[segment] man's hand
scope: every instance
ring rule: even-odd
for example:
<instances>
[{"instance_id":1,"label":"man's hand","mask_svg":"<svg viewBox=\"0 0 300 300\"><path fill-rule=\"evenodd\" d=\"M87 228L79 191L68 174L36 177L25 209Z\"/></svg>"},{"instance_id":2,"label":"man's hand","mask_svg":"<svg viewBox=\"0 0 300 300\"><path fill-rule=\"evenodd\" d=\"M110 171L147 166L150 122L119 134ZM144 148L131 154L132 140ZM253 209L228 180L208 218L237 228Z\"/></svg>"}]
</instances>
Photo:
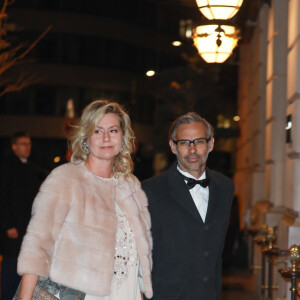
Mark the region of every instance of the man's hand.
<instances>
[{"instance_id":1,"label":"man's hand","mask_svg":"<svg viewBox=\"0 0 300 300\"><path fill-rule=\"evenodd\" d=\"M7 232L7 236L12 239L14 239L18 238L18 232L16 228L10 228L12 229L8 229Z\"/></svg>"}]
</instances>

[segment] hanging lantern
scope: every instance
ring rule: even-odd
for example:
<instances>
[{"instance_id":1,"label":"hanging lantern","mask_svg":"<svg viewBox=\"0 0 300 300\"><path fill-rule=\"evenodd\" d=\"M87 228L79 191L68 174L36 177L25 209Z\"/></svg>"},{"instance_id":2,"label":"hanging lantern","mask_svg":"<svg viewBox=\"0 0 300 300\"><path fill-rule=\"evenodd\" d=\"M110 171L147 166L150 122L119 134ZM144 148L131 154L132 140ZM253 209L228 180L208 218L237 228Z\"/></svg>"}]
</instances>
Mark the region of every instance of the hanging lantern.
<instances>
[{"instance_id":1,"label":"hanging lantern","mask_svg":"<svg viewBox=\"0 0 300 300\"><path fill-rule=\"evenodd\" d=\"M200 11L206 18L210 20L215 19L222 20L226 20L231 18L237 13L241 6L243 2L243 0L196 0L197 4L198 7Z\"/></svg>"},{"instance_id":2,"label":"hanging lantern","mask_svg":"<svg viewBox=\"0 0 300 300\"><path fill-rule=\"evenodd\" d=\"M233 26L227 25L218 25L215 24L211 25L202 25L195 28L193 38L194 44L202 58L208 63L223 63L231 54L233 50L236 46L239 39L239 30Z\"/></svg>"}]
</instances>

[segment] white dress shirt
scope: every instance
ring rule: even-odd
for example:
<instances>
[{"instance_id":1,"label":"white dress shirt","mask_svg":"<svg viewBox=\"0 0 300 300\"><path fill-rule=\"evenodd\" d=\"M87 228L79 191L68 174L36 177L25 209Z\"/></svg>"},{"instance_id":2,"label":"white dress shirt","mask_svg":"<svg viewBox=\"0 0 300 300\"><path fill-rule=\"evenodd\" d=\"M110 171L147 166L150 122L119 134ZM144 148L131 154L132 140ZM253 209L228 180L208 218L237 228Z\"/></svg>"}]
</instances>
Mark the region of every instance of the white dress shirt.
<instances>
[{"instance_id":1,"label":"white dress shirt","mask_svg":"<svg viewBox=\"0 0 300 300\"><path fill-rule=\"evenodd\" d=\"M208 187L204 188L200 184L196 184L193 188L189 190L190 193L196 206L199 213L204 223L206 217L208 204L209 196L209 189ZM196 180L201 180L206 178L206 171L204 172L200 178L196 178L187 172L184 171L180 169L178 165L177 164L177 168L180 173L187 177L192 178ZM187 180L184 181L187 183Z\"/></svg>"}]
</instances>

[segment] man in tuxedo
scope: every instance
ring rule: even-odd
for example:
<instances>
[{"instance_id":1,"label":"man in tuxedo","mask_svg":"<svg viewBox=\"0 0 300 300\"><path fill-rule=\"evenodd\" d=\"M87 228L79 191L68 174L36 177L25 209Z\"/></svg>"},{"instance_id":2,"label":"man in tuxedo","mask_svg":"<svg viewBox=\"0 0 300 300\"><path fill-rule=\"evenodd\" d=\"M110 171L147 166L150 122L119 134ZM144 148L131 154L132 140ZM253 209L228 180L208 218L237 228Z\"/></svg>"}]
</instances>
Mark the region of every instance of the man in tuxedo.
<instances>
[{"instance_id":1,"label":"man in tuxedo","mask_svg":"<svg viewBox=\"0 0 300 300\"><path fill-rule=\"evenodd\" d=\"M209 154L214 148L213 127L196 113L192 112L181 116L174 121L170 129L169 142L171 150L177 157L177 162L173 164L169 170L159 176L148 179L141 184L148 198L152 224L153 246L153 270L152 275L154 295L153 300L220 300L221 286L222 253L229 220L234 189L233 181L219 173L206 168L206 162Z\"/></svg>"}]
</instances>

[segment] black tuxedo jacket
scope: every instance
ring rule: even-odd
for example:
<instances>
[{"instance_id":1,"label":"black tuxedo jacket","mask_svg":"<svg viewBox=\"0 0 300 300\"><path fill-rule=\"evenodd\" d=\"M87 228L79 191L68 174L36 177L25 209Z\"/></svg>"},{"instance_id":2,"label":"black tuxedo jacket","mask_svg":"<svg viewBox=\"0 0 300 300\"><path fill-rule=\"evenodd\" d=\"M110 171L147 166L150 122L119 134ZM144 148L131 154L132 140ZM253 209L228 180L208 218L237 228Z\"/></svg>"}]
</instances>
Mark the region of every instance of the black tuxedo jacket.
<instances>
[{"instance_id":1,"label":"black tuxedo jacket","mask_svg":"<svg viewBox=\"0 0 300 300\"><path fill-rule=\"evenodd\" d=\"M32 204L39 188L40 182L37 171L34 165L29 162L27 163L22 163L18 157L12 154L4 159L0 167L0 253L8 256L17 257L20 249L23 237L25 234L31 215ZM18 238L14 239L8 238L6 231L12 228L16 228L18 231Z\"/></svg>"},{"instance_id":2,"label":"black tuxedo jacket","mask_svg":"<svg viewBox=\"0 0 300 300\"><path fill-rule=\"evenodd\" d=\"M221 286L222 251L229 220L234 188L233 182L222 174L206 169L206 174L210 181L209 188L209 200L206 218L203 222L190 194L187 186L175 163L168 171L156 177L151 178L143 182L142 186L148 198L152 224L153 246L153 270L152 275L154 296L152 300L220 300Z\"/></svg>"}]
</instances>

